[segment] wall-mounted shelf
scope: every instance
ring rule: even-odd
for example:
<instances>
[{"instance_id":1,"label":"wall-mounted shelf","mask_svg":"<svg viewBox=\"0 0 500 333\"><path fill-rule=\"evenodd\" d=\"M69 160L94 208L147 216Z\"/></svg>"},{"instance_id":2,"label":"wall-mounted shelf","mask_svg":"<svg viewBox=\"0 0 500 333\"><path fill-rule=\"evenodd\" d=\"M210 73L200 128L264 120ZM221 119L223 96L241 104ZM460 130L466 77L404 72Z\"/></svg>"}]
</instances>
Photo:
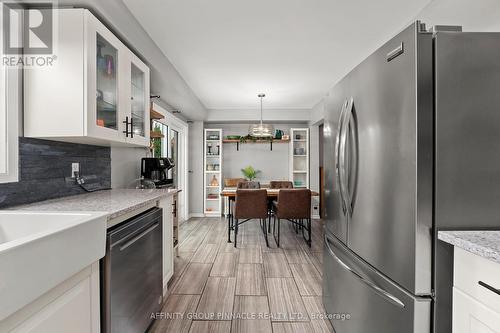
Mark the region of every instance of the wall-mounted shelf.
<instances>
[{"instance_id":1,"label":"wall-mounted shelf","mask_svg":"<svg viewBox=\"0 0 500 333\"><path fill-rule=\"evenodd\" d=\"M281 139L272 139L274 140L267 139L247 140L242 142L241 140L237 139L225 139L221 141L225 144L230 144L235 143L237 148L237 151L239 151L239 145L242 144L255 144L253 143L260 144L265 143L270 144L270 149L272 152L272 148L273 144L278 143L278 144L283 143L289 143L290 141L289 139L285 140Z\"/></svg>"},{"instance_id":2,"label":"wall-mounted shelf","mask_svg":"<svg viewBox=\"0 0 500 333\"><path fill-rule=\"evenodd\" d=\"M160 138L164 138L164 134L156 132L150 132L150 138L153 139Z\"/></svg>"},{"instance_id":3,"label":"wall-mounted shelf","mask_svg":"<svg viewBox=\"0 0 500 333\"><path fill-rule=\"evenodd\" d=\"M158 120L163 119L166 117L163 114L151 108L150 111L150 119L154 120Z\"/></svg>"}]
</instances>

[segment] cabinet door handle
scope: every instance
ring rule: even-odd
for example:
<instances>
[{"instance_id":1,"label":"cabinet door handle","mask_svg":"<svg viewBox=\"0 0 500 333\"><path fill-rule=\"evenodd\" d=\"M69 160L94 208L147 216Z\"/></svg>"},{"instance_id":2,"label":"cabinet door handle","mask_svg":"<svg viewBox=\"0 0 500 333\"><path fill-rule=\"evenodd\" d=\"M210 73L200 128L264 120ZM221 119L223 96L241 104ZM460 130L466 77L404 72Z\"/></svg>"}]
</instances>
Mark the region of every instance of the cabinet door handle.
<instances>
[{"instance_id":1,"label":"cabinet door handle","mask_svg":"<svg viewBox=\"0 0 500 333\"><path fill-rule=\"evenodd\" d=\"M495 288L488 284L482 281L479 281L478 284L483 287L494 293L498 295L500 295L500 290Z\"/></svg>"},{"instance_id":2,"label":"cabinet door handle","mask_svg":"<svg viewBox=\"0 0 500 333\"><path fill-rule=\"evenodd\" d=\"M121 123L124 123L126 127L125 131L122 132L126 134L126 137L128 137L128 133L129 121L128 122L129 117L127 116L126 115L126 120Z\"/></svg>"},{"instance_id":3,"label":"cabinet door handle","mask_svg":"<svg viewBox=\"0 0 500 333\"><path fill-rule=\"evenodd\" d=\"M133 138L133 117L131 117L130 122L130 137Z\"/></svg>"}]
</instances>

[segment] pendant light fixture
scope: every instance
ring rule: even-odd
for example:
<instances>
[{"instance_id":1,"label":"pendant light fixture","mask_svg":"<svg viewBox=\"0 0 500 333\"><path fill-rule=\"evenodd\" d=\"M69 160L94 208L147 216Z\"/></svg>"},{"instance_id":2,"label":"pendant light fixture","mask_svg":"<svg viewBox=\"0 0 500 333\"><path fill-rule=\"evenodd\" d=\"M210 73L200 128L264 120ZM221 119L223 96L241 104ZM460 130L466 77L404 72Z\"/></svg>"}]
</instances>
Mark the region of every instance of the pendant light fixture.
<instances>
[{"instance_id":1,"label":"pendant light fixture","mask_svg":"<svg viewBox=\"0 0 500 333\"><path fill-rule=\"evenodd\" d=\"M260 99L260 123L258 124L254 124L250 125L249 130L249 135L253 137L262 138L272 138L274 135L274 127L270 124L264 124L263 121L263 99L266 95L262 93L257 95Z\"/></svg>"}]
</instances>

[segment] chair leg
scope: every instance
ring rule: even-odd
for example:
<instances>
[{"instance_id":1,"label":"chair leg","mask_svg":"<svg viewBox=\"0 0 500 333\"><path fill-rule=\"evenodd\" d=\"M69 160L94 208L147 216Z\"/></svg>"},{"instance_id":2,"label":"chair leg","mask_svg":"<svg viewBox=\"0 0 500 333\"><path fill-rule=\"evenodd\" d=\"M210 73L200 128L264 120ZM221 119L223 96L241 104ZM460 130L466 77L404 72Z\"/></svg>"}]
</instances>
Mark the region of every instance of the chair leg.
<instances>
[{"instance_id":1,"label":"chair leg","mask_svg":"<svg viewBox=\"0 0 500 333\"><path fill-rule=\"evenodd\" d=\"M277 243L277 247L280 247L280 223L281 225L280 220L278 217L278 234Z\"/></svg>"},{"instance_id":2,"label":"chair leg","mask_svg":"<svg viewBox=\"0 0 500 333\"><path fill-rule=\"evenodd\" d=\"M231 243L230 232L231 234L231 218L228 218L228 238L227 242L230 243Z\"/></svg>"},{"instance_id":3,"label":"chair leg","mask_svg":"<svg viewBox=\"0 0 500 333\"><path fill-rule=\"evenodd\" d=\"M234 245L235 249L237 247L238 231L238 219L235 219L235 223L234 230L235 230L234 235L235 240L234 241Z\"/></svg>"},{"instance_id":4,"label":"chair leg","mask_svg":"<svg viewBox=\"0 0 500 333\"><path fill-rule=\"evenodd\" d=\"M309 235L308 244L311 249L311 241L312 233L311 218L309 218L307 219L308 223L308 227L309 229L308 231Z\"/></svg>"},{"instance_id":5,"label":"chair leg","mask_svg":"<svg viewBox=\"0 0 500 333\"><path fill-rule=\"evenodd\" d=\"M269 247L268 237L266 223L267 225L267 219L268 218L264 219L264 226L263 231L266 243L266 246Z\"/></svg>"},{"instance_id":6,"label":"chair leg","mask_svg":"<svg viewBox=\"0 0 500 333\"><path fill-rule=\"evenodd\" d=\"M271 210L269 217L268 229L267 232L270 233L271 231L271 217L272 219L274 215L272 211Z\"/></svg>"}]
</instances>

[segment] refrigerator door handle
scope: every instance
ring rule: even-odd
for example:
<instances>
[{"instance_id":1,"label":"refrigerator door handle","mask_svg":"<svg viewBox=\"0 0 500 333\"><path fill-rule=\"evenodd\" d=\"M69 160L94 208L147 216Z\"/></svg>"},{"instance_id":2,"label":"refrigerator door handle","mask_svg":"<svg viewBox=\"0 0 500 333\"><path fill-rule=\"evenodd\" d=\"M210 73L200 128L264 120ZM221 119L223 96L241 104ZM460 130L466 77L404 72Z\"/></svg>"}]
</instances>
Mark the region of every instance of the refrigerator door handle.
<instances>
[{"instance_id":1,"label":"refrigerator door handle","mask_svg":"<svg viewBox=\"0 0 500 333\"><path fill-rule=\"evenodd\" d=\"M347 163L346 169L348 172L346 175L346 183L349 185L348 181L351 177L351 173L355 172L354 173L354 179L352 180L351 189L347 185L347 203L351 216L352 216L354 209L354 205L356 194L357 187L358 167L358 154L357 123L354 107L353 97L351 97L348 104L347 109L347 120L346 129L351 139L350 143L346 138L346 148L352 156L352 163Z\"/></svg>"},{"instance_id":2,"label":"refrigerator door handle","mask_svg":"<svg viewBox=\"0 0 500 333\"><path fill-rule=\"evenodd\" d=\"M348 217L352 215L352 208L350 204L349 192L348 187L348 175L347 171L348 167L347 165L346 154L349 129L349 125L352 112L352 98L351 101L345 101L345 105L343 121L341 127L340 135L339 158L339 177L341 186L340 188L341 196L343 197L347 210L347 215Z\"/></svg>"},{"instance_id":3,"label":"refrigerator door handle","mask_svg":"<svg viewBox=\"0 0 500 333\"><path fill-rule=\"evenodd\" d=\"M342 202L342 207L344 215L348 214L347 213L347 202L344 193L344 187L342 175L341 170L343 161L340 156L342 149L341 144L343 135L342 134L346 111L348 101L346 99L343 104L339 119L339 124L337 133L336 144L336 165L339 188L339 190Z\"/></svg>"},{"instance_id":4,"label":"refrigerator door handle","mask_svg":"<svg viewBox=\"0 0 500 333\"><path fill-rule=\"evenodd\" d=\"M331 240L325 233L324 238L326 247L330 255L346 270L351 273L360 281L370 288L375 292L393 304L401 308L405 307L404 303L396 297L378 286L374 283L365 277L361 274L357 272L349 266L336 255L330 245Z\"/></svg>"}]
</instances>

